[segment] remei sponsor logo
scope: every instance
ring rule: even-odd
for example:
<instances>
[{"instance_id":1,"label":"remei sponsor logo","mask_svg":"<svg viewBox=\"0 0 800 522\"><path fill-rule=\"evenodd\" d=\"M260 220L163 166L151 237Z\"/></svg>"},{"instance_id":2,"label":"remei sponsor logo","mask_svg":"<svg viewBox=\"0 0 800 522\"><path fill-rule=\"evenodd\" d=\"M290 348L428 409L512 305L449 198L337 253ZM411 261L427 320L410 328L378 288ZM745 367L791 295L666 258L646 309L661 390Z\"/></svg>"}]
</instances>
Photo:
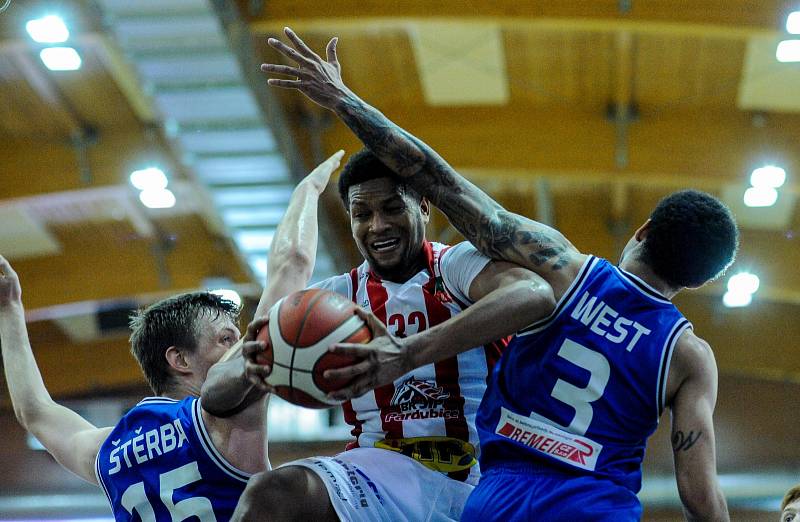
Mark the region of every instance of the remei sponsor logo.
<instances>
[{"instance_id":1,"label":"remei sponsor logo","mask_svg":"<svg viewBox=\"0 0 800 522\"><path fill-rule=\"evenodd\" d=\"M574 466L593 471L603 446L587 438L578 436L555 427L501 408L502 412L495 433L525 446Z\"/></svg>"}]
</instances>

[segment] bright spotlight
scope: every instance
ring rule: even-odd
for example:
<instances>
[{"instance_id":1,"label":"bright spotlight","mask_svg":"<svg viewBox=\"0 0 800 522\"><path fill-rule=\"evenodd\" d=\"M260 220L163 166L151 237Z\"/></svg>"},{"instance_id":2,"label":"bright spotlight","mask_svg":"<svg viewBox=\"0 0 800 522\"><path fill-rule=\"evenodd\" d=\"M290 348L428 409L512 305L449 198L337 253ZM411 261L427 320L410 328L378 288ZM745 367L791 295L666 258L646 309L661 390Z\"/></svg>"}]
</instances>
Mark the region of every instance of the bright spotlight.
<instances>
[{"instance_id":1,"label":"bright spotlight","mask_svg":"<svg viewBox=\"0 0 800 522\"><path fill-rule=\"evenodd\" d=\"M752 301L752 294L744 293L739 293L728 291L723 296L723 304L727 307L732 308L748 306Z\"/></svg>"},{"instance_id":2,"label":"bright spotlight","mask_svg":"<svg viewBox=\"0 0 800 522\"><path fill-rule=\"evenodd\" d=\"M793 34L800 34L800 11L794 11L788 15L786 25L786 29L788 33Z\"/></svg>"},{"instance_id":3,"label":"bright spotlight","mask_svg":"<svg viewBox=\"0 0 800 522\"><path fill-rule=\"evenodd\" d=\"M162 190L166 188L168 184L168 179L161 169L153 167L137 170L130 174L130 181L133 186L140 190Z\"/></svg>"},{"instance_id":4,"label":"bright spotlight","mask_svg":"<svg viewBox=\"0 0 800 522\"><path fill-rule=\"evenodd\" d=\"M70 71L80 69L82 62L81 58L76 50L70 47L50 47L40 50L40 58L47 68L54 71Z\"/></svg>"},{"instance_id":5,"label":"bright spotlight","mask_svg":"<svg viewBox=\"0 0 800 522\"><path fill-rule=\"evenodd\" d=\"M771 188L779 188L785 183L786 173L783 168L775 166L765 166L753 170L750 180L752 186L758 188L764 187Z\"/></svg>"},{"instance_id":6,"label":"bright spotlight","mask_svg":"<svg viewBox=\"0 0 800 522\"><path fill-rule=\"evenodd\" d=\"M232 302L238 306L241 306L242 302L240 295L236 291L229 289L217 289L210 292L217 295L227 300Z\"/></svg>"},{"instance_id":7,"label":"bright spotlight","mask_svg":"<svg viewBox=\"0 0 800 522\"><path fill-rule=\"evenodd\" d=\"M173 193L167 189L154 189L152 190L144 190L140 193L139 198L140 200L146 207L156 209L170 208L174 206L176 202L176 199Z\"/></svg>"},{"instance_id":8,"label":"bright spotlight","mask_svg":"<svg viewBox=\"0 0 800 522\"><path fill-rule=\"evenodd\" d=\"M776 203L778 195L777 191L773 188L769 187L750 187L745 191L743 199L746 206L751 207L768 207L773 205Z\"/></svg>"},{"instance_id":9,"label":"bright spotlight","mask_svg":"<svg viewBox=\"0 0 800 522\"><path fill-rule=\"evenodd\" d=\"M26 23L26 30L34 41L41 43L61 43L66 41L69 37L69 31L64 22L60 17L54 15L50 15L42 18L31 20Z\"/></svg>"},{"instance_id":10,"label":"bright spotlight","mask_svg":"<svg viewBox=\"0 0 800 522\"><path fill-rule=\"evenodd\" d=\"M776 59L780 62L800 62L800 40L784 40L779 43L776 50Z\"/></svg>"},{"instance_id":11,"label":"bright spotlight","mask_svg":"<svg viewBox=\"0 0 800 522\"><path fill-rule=\"evenodd\" d=\"M757 275L747 272L740 272L730 277L727 286L728 292L737 293L753 294L757 291L760 285L760 281Z\"/></svg>"}]
</instances>

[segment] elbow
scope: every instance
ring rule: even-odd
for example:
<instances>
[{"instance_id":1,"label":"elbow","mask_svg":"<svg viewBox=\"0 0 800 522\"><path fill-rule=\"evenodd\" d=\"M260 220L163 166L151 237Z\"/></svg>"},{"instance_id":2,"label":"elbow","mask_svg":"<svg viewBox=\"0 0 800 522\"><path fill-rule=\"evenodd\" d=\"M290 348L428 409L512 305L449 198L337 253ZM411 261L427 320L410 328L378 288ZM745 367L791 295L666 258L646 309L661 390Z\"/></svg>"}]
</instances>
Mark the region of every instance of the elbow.
<instances>
[{"instance_id":1,"label":"elbow","mask_svg":"<svg viewBox=\"0 0 800 522\"><path fill-rule=\"evenodd\" d=\"M545 318L552 314L556 306L556 300L554 296L552 288L547 283L537 279L522 282L525 294L524 298L526 315L536 321Z\"/></svg>"},{"instance_id":2,"label":"elbow","mask_svg":"<svg viewBox=\"0 0 800 522\"><path fill-rule=\"evenodd\" d=\"M37 424L42 417L42 412L48 406L45 404L39 403L35 402L26 402L21 404L15 402L13 407L15 416L20 425L27 431L35 434Z\"/></svg>"},{"instance_id":3,"label":"elbow","mask_svg":"<svg viewBox=\"0 0 800 522\"><path fill-rule=\"evenodd\" d=\"M272 254L275 258L280 260L273 269L270 269L269 278L283 278L289 274L302 277L306 281L310 280L313 272L315 260L315 256L304 247L296 244L292 244L279 251Z\"/></svg>"},{"instance_id":4,"label":"elbow","mask_svg":"<svg viewBox=\"0 0 800 522\"><path fill-rule=\"evenodd\" d=\"M727 508L727 504L719 486L704 488L695 488L690 492L681 491L680 497L684 508L687 520L715 522L720 521L728 521L729 517Z\"/></svg>"}]
</instances>

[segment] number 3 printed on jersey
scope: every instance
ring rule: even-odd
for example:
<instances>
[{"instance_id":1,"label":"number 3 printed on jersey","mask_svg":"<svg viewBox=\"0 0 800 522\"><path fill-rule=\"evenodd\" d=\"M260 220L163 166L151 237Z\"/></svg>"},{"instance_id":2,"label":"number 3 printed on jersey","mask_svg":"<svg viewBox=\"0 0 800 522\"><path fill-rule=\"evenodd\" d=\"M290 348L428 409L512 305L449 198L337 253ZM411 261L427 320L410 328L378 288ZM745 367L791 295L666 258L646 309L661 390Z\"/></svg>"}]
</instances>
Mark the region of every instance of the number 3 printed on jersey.
<instances>
[{"instance_id":1,"label":"number 3 printed on jersey","mask_svg":"<svg viewBox=\"0 0 800 522\"><path fill-rule=\"evenodd\" d=\"M203 497L187 498L176 503L173 499L173 494L175 490L195 482L202 480L198 467L197 462L191 462L183 466L159 475L160 500L168 510L173 521L181 521L191 517L196 517L201 522L217 522L210 499ZM143 481L128 486L121 499L122 506L133 516L135 510L143 522L157 522L153 508L145 492Z\"/></svg>"},{"instance_id":2,"label":"number 3 printed on jersey","mask_svg":"<svg viewBox=\"0 0 800 522\"><path fill-rule=\"evenodd\" d=\"M569 339L565 339L558 352L559 356L573 364L588 371L591 376L586 386L582 388L569 383L561 379L558 379L551 393L552 397L574 408L576 414L568 426L562 426L565 430L578 435L585 435L593 418L593 410L591 404L602 396L607 385L610 375L610 366L607 360L603 355Z\"/></svg>"}]
</instances>

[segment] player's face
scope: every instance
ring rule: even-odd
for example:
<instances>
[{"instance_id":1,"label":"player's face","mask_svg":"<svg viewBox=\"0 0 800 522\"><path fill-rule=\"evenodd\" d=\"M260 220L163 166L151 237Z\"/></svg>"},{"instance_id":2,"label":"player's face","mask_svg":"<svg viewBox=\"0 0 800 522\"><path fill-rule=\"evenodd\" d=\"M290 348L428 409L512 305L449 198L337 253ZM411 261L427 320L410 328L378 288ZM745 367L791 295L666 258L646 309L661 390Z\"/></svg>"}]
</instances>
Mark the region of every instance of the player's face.
<instances>
[{"instance_id":1,"label":"player's face","mask_svg":"<svg viewBox=\"0 0 800 522\"><path fill-rule=\"evenodd\" d=\"M404 281L418 270L419 261L425 236L425 227L429 219L429 206L426 200L419 201L392 180L384 177L371 180L349 187L349 210L352 234L358 248L373 270L382 277L389 280Z\"/></svg>"},{"instance_id":2,"label":"player's face","mask_svg":"<svg viewBox=\"0 0 800 522\"><path fill-rule=\"evenodd\" d=\"M782 512L780 517L781 522L796 522L800 521L800 499L797 499L786 506Z\"/></svg>"},{"instance_id":3,"label":"player's face","mask_svg":"<svg viewBox=\"0 0 800 522\"><path fill-rule=\"evenodd\" d=\"M205 319L201 321L200 332L198 339L197 350L191 354L193 367L196 368L196 372L204 381L209 368L221 359L221 357L240 339L240 332L234 323L226 316L221 316L214 319Z\"/></svg>"}]
</instances>

